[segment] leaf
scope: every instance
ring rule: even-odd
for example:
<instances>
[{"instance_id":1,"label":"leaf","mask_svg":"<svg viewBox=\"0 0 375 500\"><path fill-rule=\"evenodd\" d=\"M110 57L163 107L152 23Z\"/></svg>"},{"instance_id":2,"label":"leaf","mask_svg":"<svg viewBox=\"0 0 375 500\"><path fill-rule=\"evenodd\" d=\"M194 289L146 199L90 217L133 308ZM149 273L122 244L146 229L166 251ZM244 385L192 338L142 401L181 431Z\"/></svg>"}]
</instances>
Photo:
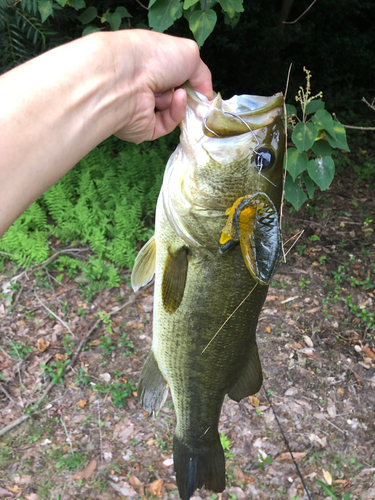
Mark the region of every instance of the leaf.
<instances>
[{"instance_id":1,"label":"leaf","mask_svg":"<svg viewBox=\"0 0 375 500\"><path fill-rule=\"evenodd\" d=\"M334 403L330 399L327 405L327 411L330 417L332 418L336 418L337 414L336 408Z\"/></svg>"},{"instance_id":2,"label":"leaf","mask_svg":"<svg viewBox=\"0 0 375 500\"><path fill-rule=\"evenodd\" d=\"M297 111L295 106L294 105L286 104L286 112L288 117L296 116L297 115Z\"/></svg>"},{"instance_id":3,"label":"leaf","mask_svg":"<svg viewBox=\"0 0 375 500\"><path fill-rule=\"evenodd\" d=\"M323 475L326 482L329 486L332 485L332 477L329 471L327 471L323 469L322 468Z\"/></svg>"},{"instance_id":4,"label":"leaf","mask_svg":"<svg viewBox=\"0 0 375 500\"><path fill-rule=\"evenodd\" d=\"M121 17L121 18L125 17L126 18L131 18L133 17L124 6L118 6L117 8L116 6L115 12L119 14Z\"/></svg>"},{"instance_id":5,"label":"leaf","mask_svg":"<svg viewBox=\"0 0 375 500\"><path fill-rule=\"evenodd\" d=\"M69 0L69 4L76 10L78 10L86 7L85 0Z\"/></svg>"},{"instance_id":6,"label":"leaf","mask_svg":"<svg viewBox=\"0 0 375 500\"><path fill-rule=\"evenodd\" d=\"M288 452L284 452L279 455L276 460L279 461L287 461L292 463L292 461L293 461L290 453ZM293 452L293 456L295 461L298 461L305 457L307 454L307 452Z\"/></svg>"},{"instance_id":7,"label":"leaf","mask_svg":"<svg viewBox=\"0 0 375 500\"><path fill-rule=\"evenodd\" d=\"M0 487L0 497L4 497L2 498L9 497L13 497L13 492L12 494L9 490L3 489L5 488Z\"/></svg>"},{"instance_id":8,"label":"leaf","mask_svg":"<svg viewBox=\"0 0 375 500\"><path fill-rule=\"evenodd\" d=\"M132 474L129 477L129 481L134 490L142 497L146 496L145 495L144 490L144 485L137 477Z\"/></svg>"},{"instance_id":9,"label":"leaf","mask_svg":"<svg viewBox=\"0 0 375 500\"><path fill-rule=\"evenodd\" d=\"M320 109L313 115L311 119L312 121L318 129L322 129L328 132L335 140L336 138L336 134L334 128L334 121L331 114L324 109Z\"/></svg>"},{"instance_id":10,"label":"leaf","mask_svg":"<svg viewBox=\"0 0 375 500\"><path fill-rule=\"evenodd\" d=\"M329 188L334 176L335 169L334 160L330 157L326 156L321 158L317 158L309 161L308 168L308 172L311 178L319 187L323 191Z\"/></svg>"},{"instance_id":11,"label":"leaf","mask_svg":"<svg viewBox=\"0 0 375 500\"><path fill-rule=\"evenodd\" d=\"M298 122L293 131L292 138L294 143L300 152L306 151L310 149L314 143L315 140L318 135L318 129L311 123L306 123Z\"/></svg>"},{"instance_id":12,"label":"leaf","mask_svg":"<svg viewBox=\"0 0 375 500\"><path fill-rule=\"evenodd\" d=\"M184 10L186 10L190 8L192 6L196 4L199 0L184 0L183 7Z\"/></svg>"},{"instance_id":13,"label":"leaf","mask_svg":"<svg viewBox=\"0 0 375 500\"><path fill-rule=\"evenodd\" d=\"M64 7L66 5L67 1L68 0L56 0L58 4L62 7Z\"/></svg>"},{"instance_id":14,"label":"leaf","mask_svg":"<svg viewBox=\"0 0 375 500\"><path fill-rule=\"evenodd\" d=\"M100 29L98 27L94 26L90 25L92 26L88 26L83 30L82 35L83 36L89 35L89 34L100 31Z\"/></svg>"},{"instance_id":15,"label":"leaf","mask_svg":"<svg viewBox=\"0 0 375 500\"><path fill-rule=\"evenodd\" d=\"M87 24L94 20L97 16L98 15L96 7L92 6L90 6L78 16L77 15L77 19L81 21L82 24ZM64 275L59 275L62 276Z\"/></svg>"},{"instance_id":16,"label":"leaf","mask_svg":"<svg viewBox=\"0 0 375 500\"><path fill-rule=\"evenodd\" d=\"M316 156L320 157L327 156L331 156L332 154L332 149L328 142L327 141L323 139L318 139L320 140L316 141L312 147L312 150Z\"/></svg>"},{"instance_id":17,"label":"leaf","mask_svg":"<svg viewBox=\"0 0 375 500\"><path fill-rule=\"evenodd\" d=\"M152 27L155 31L162 32L169 28L177 19L181 17L182 13L182 3L178 0L157 0L150 5L152 5L149 9L148 18L150 27Z\"/></svg>"},{"instance_id":18,"label":"leaf","mask_svg":"<svg viewBox=\"0 0 375 500\"><path fill-rule=\"evenodd\" d=\"M307 172L305 172L302 178L306 188L309 198L312 199L314 194L315 189L315 185L314 181L310 178Z\"/></svg>"},{"instance_id":19,"label":"leaf","mask_svg":"<svg viewBox=\"0 0 375 500\"><path fill-rule=\"evenodd\" d=\"M41 13L41 19L43 23L53 12L52 1L50 0L40 0L38 3L38 8L40 15Z\"/></svg>"},{"instance_id":20,"label":"leaf","mask_svg":"<svg viewBox=\"0 0 375 500\"><path fill-rule=\"evenodd\" d=\"M209 9L204 12L202 11L196 11L190 16L189 21L189 26L194 35L195 39L200 47L202 46L207 38L213 30L217 21L217 16L214 10Z\"/></svg>"},{"instance_id":21,"label":"leaf","mask_svg":"<svg viewBox=\"0 0 375 500\"><path fill-rule=\"evenodd\" d=\"M348 146L347 141L345 129L341 123L337 121L334 121L334 128L336 136L335 140L327 131L326 136L328 141L330 145L334 148L338 148L349 152L350 150Z\"/></svg>"},{"instance_id":22,"label":"leaf","mask_svg":"<svg viewBox=\"0 0 375 500\"><path fill-rule=\"evenodd\" d=\"M254 396L251 396L251 402L252 406L257 407L259 406L260 402L258 398Z\"/></svg>"},{"instance_id":23,"label":"leaf","mask_svg":"<svg viewBox=\"0 0 375 500\"><path fill-rule=\"evenodd\" d=\"M303 336L305 342L308 347L313 348L314 346L314 345L310 337L306 335Z\"/></svg>"},{"instance_id":24,"label":"leaf","mask_svg":"<svg viewBox=\"0 0 375 500\"><path fill-rule=\"evenodd\" d=\"M333 493L330 488L327 487L323 482L318 479L316 479L316 481L323 489L331 498L333 500L337 500L337 498Z\"/></svg>"},{"instance_id":25,"label":"leaf","mask_svg":"<svg viewBox=\"0 0 375 500\"><path fill-rule=\"evenodd\" d=\"M86 479L90 477L96 468L97 464L96 460L94 459L87 465L85 469L81 471L74 474L67 479L67 481L72 481Z\"/></svg>"},{"instance_id":26,"label":"leaf","mask_svg":"<svg viewBox=\"0 0 375 500\"><path fill-rule=\"evenodd\" d=\"M325 103L320 99L314 99L308 103L306 107L305 112L307 114L315 113L317 111L321 109L324 109L325 105Z\"/></svg>"},{"instance_id":27,"label":"leaf","mask_svg":"<svg viewBox=\"0 0 375 500\"><path fill-rule=\"evenodd\" d=\"M165 491L164 483L163 479L160 478L152 482L148 488L149 493L154 497L159 498L163 498Z\"/></svg>"},{"instance_id":28,"label":"leaf","mask_svg":"<svg viewBox=\"0 0 375 500\"><path fill-rule=\"evenodd\" d=\"M87 400L81 400L77 402L76 405L82 409L84 409L87 404Z\"/></svg>"},{"instance_id":29,"label":"leaf","mask_svg":"<svg viewBox=\"0 0 375 500\"><path fill-rule=\"evenodd\" d=\"M48 347L50 345L50 341L46 341L42 338L39 338L36 343L37 350L38 349L40 352L44 352Z\"/></svg>"},{"instance_id":30,"label":"leaf","mask_svg":"<svg viewBox=\"0 0 375 500\"><path fill-rule=\"evenodd\" d=\"M121 17L119 13L115 12L113 13L112 13L108 20L109 24L110 24L112 31L116 31L120 28L121 24Z\"/></svg>"},{"instance_id":31,"label":"leaf","mask_svg":"<svg viewBox=\"0 0 375 500\"><path fill-rule=\"evenodd\" d=\"M296 210L300 210L299 209L307 199L307 197L303 190L301 189L299 177L294 182L289 174L286 178L284 187L285 193L285 199L291 203Z\"/></svg>"},{"instance_id":32,"label":"leaf","mask_svg":"<svg viewBox=\"0 0 375 500\"><path fill-rule=\"evenodd\" d=\"M228 14L230 18L233 18L236 13L239 13L244 11L243 4L243 0L218 0L223 10Z\"/></svg>"},{"instance_id":33,"label":"leaf","mask_svg":"<svg viewBox=\"0 0 375 500\"><path fill-rule=\"evenodd\" d=\"M287 166L287 170L291 175L294 181L298 175L307 169L308 165L308 158L305 152L300 153L297 149L291 147L288 151Z\"/></svg>"}]
</instances>

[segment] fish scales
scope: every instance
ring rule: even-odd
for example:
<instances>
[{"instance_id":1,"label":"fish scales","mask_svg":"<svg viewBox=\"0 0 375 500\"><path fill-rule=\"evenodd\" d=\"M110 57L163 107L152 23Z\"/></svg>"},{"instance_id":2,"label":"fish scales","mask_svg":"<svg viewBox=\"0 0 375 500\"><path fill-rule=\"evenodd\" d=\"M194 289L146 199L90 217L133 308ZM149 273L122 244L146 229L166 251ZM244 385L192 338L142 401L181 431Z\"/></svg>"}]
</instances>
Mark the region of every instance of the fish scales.
<instances>
[{"instance_id":1,"label":"fish scales","mask_svg":"<svg viewBox=\"0 0 375 500\"><path fill-rule=\"evenodd\" d=\"M150 354L142 370L138 390L140 401L147 412L157 411L163 404L170 388L177 418L174 440L174 461L177 483L182 500L188 500L196 488L203 486L219 493L225 486L225 464L218 429L221 408L226 394L237 401L258 391L263 381L256 343L256 325L280 251L280 237L278 218L282 189L282 171L284 142L281 115L282 96L278 95L268 98L241 96L223 102L219 95L211 103L187 87L188 98L187 115L181 126L180 144L168 163L157 207L155 235L139 254L133 271L132 280L135 290L149 281L155 271L153 338ZM227 124L223 111L236 112L249 124L245 128L230 116ZM224 130L225 136L208 136L214 131Z\"/></svg>"}]
</instances>

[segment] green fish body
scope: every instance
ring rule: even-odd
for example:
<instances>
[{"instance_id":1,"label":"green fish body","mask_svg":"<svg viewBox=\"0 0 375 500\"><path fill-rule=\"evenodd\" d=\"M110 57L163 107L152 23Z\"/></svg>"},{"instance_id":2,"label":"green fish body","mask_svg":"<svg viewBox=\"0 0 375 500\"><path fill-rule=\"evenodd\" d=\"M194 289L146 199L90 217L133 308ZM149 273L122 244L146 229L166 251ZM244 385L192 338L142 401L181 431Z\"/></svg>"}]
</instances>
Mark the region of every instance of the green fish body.
<instances>
[{"instance_id":1,"label":"green fish body","mask_svg":"<svg viewBox=\"0 0 375 500\"><path fill-rule=\"evenodd\" d=\"M218 493L225 488L225 461L218 431L219 418L225 394L236 401L258 392L262 383L262 373L256 342L256 325L280 251L280 237L278 215L282 193L282 172L284 149L281 94L268 98L253 96L236 96L224 102L219 95L211 102L187 87L188 101L186 119L182 122L180 144L168 163L157 207L155 234L138 255L132 275L133 288L137 289L147 283L155 273L153 336L152 347L141 373L138 390L139 401L147 412L157 411L164 403L170 388L177 418L174 440L174 466L181 500L189 500L196 488L203 487Z\"/></svg>"}]
</instances>

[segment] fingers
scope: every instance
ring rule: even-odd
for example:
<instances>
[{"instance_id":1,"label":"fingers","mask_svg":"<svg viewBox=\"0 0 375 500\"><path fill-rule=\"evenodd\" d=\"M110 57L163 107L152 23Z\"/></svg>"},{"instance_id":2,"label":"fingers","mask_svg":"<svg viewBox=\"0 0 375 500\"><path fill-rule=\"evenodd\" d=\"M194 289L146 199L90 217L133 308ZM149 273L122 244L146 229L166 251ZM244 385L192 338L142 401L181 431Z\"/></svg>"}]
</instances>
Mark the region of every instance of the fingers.
<instances>
[{"instance_id":1,"label":"fingers","mask_svg":"<svg viewBox=\"0 0 375 500\"><path fill-rule=\"evenodd\" d=\"M158 110L162 111L166 109L171 105L173 97L173 92L174 91L170 90L165 92L155 94L155 108Z\"/></svg>"},{"instance_id":2,"label":"fingers","mask_svg":"<svg viewBox=\"0 0 375 500\"><path fill-rule=\"evenodd\" d=\"M186 111L186 91L183 89L179 89L174 92L169 92L164 96L160 96L162 107L156 106L161 111L157 111L155 115L156 118L154 132L152 140L156 139L173 131L176 127L184 118ZM170 105L162 109L169 97L171 97ZM154 101L157 101L157 96Z\"/></svg>"}]
</instances>

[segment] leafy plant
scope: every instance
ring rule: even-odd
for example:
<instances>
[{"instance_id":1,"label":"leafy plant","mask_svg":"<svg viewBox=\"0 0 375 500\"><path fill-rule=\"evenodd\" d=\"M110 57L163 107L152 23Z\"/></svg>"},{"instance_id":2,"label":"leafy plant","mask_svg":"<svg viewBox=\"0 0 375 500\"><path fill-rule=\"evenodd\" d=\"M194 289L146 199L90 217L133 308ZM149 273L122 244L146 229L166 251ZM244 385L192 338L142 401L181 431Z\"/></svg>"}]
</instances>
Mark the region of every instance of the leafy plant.
<instances>
[{"instance_id":1,"label":"leafy plant","mask_svg":"<svg viewBox=\"0 0 375 500\"><path fill-rule=\"evenodd\" d=\"M291 139L295 146L288 149L287 162L286 167L288 174L285 181L285 197L297 211L308 198L313 199L316 184L323 191L328 189L334 177L335 165L332 155L333 148L349 151L347 143L345 129L339 122L334 120L332 116L325 108L325 104L322 99L322 92L312 96L310 80L312 72L304 68L306 75L306 88L300 87L296 99L301 109L299 117L295 106L287 105L287 114L288 128L292 130Z\"/></svg>"},{"instance_id":2,"label":"leafy plant","mask_svg":"<svg viewBox=\"0 0 375 500\"><path fill-rule=\"evenodd\" d=\"M32 348L30 346L26 346L21 344L16 344L11 341L9 342L12 348L10 352L10 355L15 358L19 358L24 359L27 354L32 352Z\"/></svg>"},{"instance_id":3,"label":"leafy plant","mask_svg":"<svg viewBox=\"0 0 375 500\"><path fill-rule=\"evenodd\" d=\"M119 286L120 278L117 267L132 267L137 251L136 243L146 241L152 235L152 219L161 185L165 164L176 142L176 134L150 144L135 145L110 138L92 151L56 184L45 193L19 217L0 240L0 250L14 256L0 255L0 264L9 258L18 266L28 267L33 263L43 262L51 255L48 242L52 235L66 245L76 242L90 245L93 252L88 258L62 254L48 267L52 270L63 271L72 278L76 279L85 297L89 299L102 288Z\"/></svg>"},{"instance_id":4,"label":"leafy plant","mask_svg":"<svg viewBox=\"0 0 375 500\"><path fill-rule=\"evenodd\" d=\"M39 365L44 369L43 375L47 374L51 377L51 381L52 383L57 385L61 385L63 381L62 375L65 367L70 361L68 358L67 360L59 362L57 361L53 361L49 366L43 364Z\"/></svg>"},{"instance_id":5,"label":"leafy plant","mask_svg":"<svg viewBox=\"0 0 375 500\"><path fill-rule=\"evenodd\" d=\"M224 451L225 457L229 460L233 460L233 455L230 451L231 442L230 440L226 435L222 433L220 436L220 439L222 447Z\"/></svg>"}]
</instances>

